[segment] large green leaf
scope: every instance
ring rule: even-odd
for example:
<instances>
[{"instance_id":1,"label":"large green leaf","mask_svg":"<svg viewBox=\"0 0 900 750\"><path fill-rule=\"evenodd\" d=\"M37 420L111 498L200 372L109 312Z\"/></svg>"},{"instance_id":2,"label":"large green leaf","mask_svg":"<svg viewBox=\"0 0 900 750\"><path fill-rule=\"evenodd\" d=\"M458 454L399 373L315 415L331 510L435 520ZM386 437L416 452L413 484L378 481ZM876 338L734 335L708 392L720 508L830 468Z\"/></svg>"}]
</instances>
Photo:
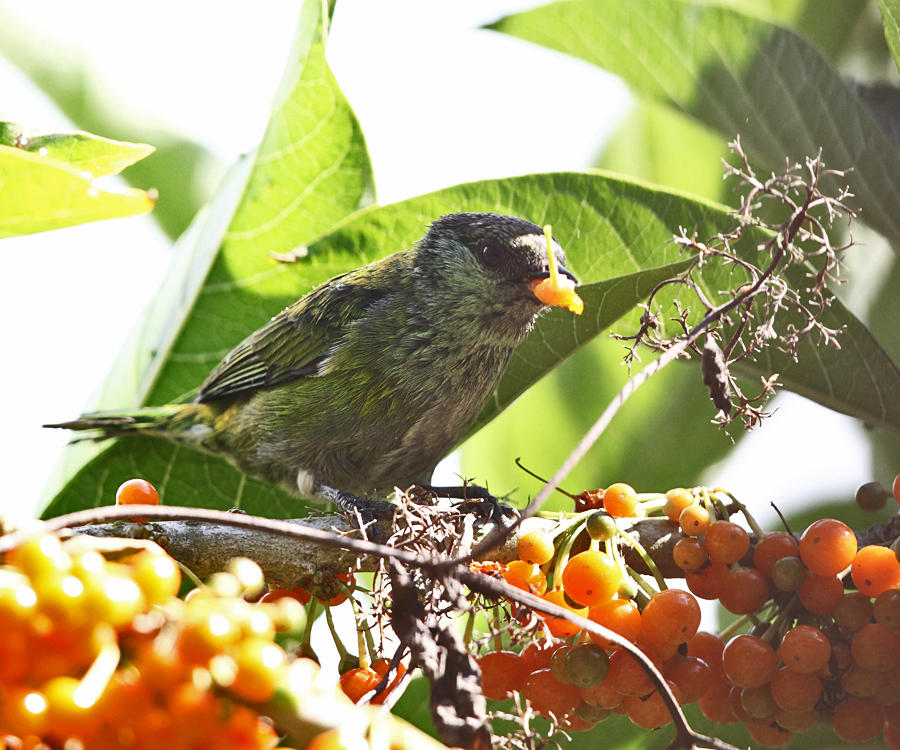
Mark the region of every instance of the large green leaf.
<instances>
[{"instance_id":1,"label":"large green leaf","mask_svg":"<svg viewBox=\"0 0 900 750\"><path fill-rule=\"evenodd\" d=\"M94 180L95 174L78 161L68 163L53 156L65 158L65 154L57 153L31 152L22 148L0 145L0 238L33 233L104 219L129 216L149 212L153 207L153 199L145 192L132 189L118 189L102 186ZM95 141L95 160L100 160L123 146L141 150L147 154L146 147L109 141L102 143Z\"/></svg>"},{"instance_id":2,"label":"large green leaf","mask_svg":"<svg viewBox=\"0 0 900 750\"><path fill-rule=\"evenodd\" d=\"M311 246L308 255L296 264L268 266L266 272L259 272L258 251L252 244L241 245L241 252L221 254L176 343L163 354L162 373L149 398L154 403L172 399L196 386L227 349L315 282L414 243L430 220L447 212L489 210L524 216L540 223L551 222L585 288L588 307L580 319L560 311L542 317L529 342L517 353L481 423L500 411L542 375L643 298L650 283L683 259L670 237L683 225L705 238L730 227L733 221L727 210L709 203L603 174L558 173L465 184L388 206L363 209ZM301 506L279 491L246 480L222 461L161 444L147 457L148 441L124 440L91 464L59 495L50 510L70 509L90 497L110 497L117 483L138 471L149 476L166 492L170 482L178 477L178 494L170 502L231 505L239 495L245 510L273 515L296 514ZM900 377L880 350L863 340L861 346L819 353L796 365L778 361L778 369L813 390L824 381L829 389L819 395L844 411L863 412L873 421L900 426ZM871 372L875 361L884 380L864 388L846 373ZM714 274L703 280L709 295L724 287L725 279ZM852 323L849 313L836 304L835 315ZM884 394L894 393L893 407L885 411Z\"/></svg>"},{"instance_id":3,"label":"large green leaf","mask_svg":"<svg viewBox=\"0 0 900 750\"><path fill-rule=\"evenodd\" d=\"M491 27L582 58L621 76L639 93L680 109L729 138L739 133L750 157L782 169L786 158L794 162L816 153L821 146L828 167L853 170L846 176L866 222L887 236L900 250L900 157L890 146L874 119L837 72L810 43L793 32L730 9L687 0L567 0L501 19Z\"/></svg>"},{"instance_id":4,"label":"large green leaf","mask_svg":"<svg viewBox=\"0 0 900 750\"><path fill-rule=\"evenodd\" d=\"M325 62L322 2L310 0L305 4L290 61L263 140L255 155L238 164L211 205L201 213L179 243L174 264L162 288L119 357L91 409L120 408L173 399L199 383L217 352L225 353L256 321L267 299L298 296L330 274L315 267L309 275L271 259L269 253L300 248L367 201L373 194L371 168L360 126ZM140 440L107 446L99 455L82 442L70 449L60 474L48 488L47 497L57 496L46 512L53 514L109 499L122 478L143 472L171 490L170 477L194 476L196 492L172 491L170 502L206 504L205 497L216 497L215 508L235 503L244 479L226 464L160 445L149 451ZM234 486L222 484L226 499L216 496L216 485L200 486L201 477L216 475L216 467L236 482ZM274 490L269 504L285 501L285 496Z\"/></svg>"}]
</instances>

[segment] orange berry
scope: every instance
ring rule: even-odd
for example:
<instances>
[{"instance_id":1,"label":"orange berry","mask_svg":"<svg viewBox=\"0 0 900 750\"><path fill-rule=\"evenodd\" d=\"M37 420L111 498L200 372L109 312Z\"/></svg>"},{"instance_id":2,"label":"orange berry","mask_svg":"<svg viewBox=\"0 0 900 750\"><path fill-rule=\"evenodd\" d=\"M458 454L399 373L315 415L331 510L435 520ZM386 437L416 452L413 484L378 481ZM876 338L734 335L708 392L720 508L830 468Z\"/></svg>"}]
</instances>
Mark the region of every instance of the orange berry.
<instances>
[{"instance_id":1,"label":"orange berry","mask_svg":"<svg viewBox=\"0 0 900 750\"><path fill-rule=\"evenodd\" d=\"M734 683L742 687L756 687L770 681L775 673L777 662L776 654L770 645L759 637L747 634L743 634L734 637L727 643L723 651L722 658L724 674Z\"/></svg>"},{"instance_id":2,"label":"orange berry","mask_svg":"<svg viewBox=\"0 0 900 750\"><path fill-rule=\"evenodd\" d=\"M542 565L550 561L554 555L554 549L553 538L549 535L541 531L536 530L527 533L520 537L517 546L517 551L520 559L532 564Z\"/></svg>"},{"instance_id":3,"label":"orange berry","mask_svg":"<svg viewBox=\"0 0 900 750\"><path fill-rule=\"evenodd\" d=\"M541 613L545 621L545 626L552 635L559 638L567 638L580 632L581 628L573 623L560 617ZM566 602L564 593L562 589L555 589L546 593L542 598L550 603L555 604L581 616L586 617L588 613L588 608L573 608Z\"/></svg>"},{"instance_id":4,"label":"orange berry","mask_svg":"<svg viewBox=\"0 0 900 750\"><path fill-rule=\"evenodd\" d=\"M119 486L116 493L116 505L160 505L160 497L158 492L154 485L143 479L134 478L126 481ZM137 521L142 521L147 519L134 518Z\"/></svg>"},{"instance_id":5,"label":"orange berry","mask_svg":"<svg viewBox=\"0 0 900 750\"><path fill-rule=\"evenodd\" d=\"M693 504L695 500L694 496L689 490L682 488L674 488L666 492L666 503L663 510L670 521L678 522L681 512L687 507Z\"/></svg>"},{"instance_id":6,"label":"orange berry","mask_svg":"<svg viewBox=\"0 0 900 750\"><path fill-rule=\"evenodd\" d=\"M854 634L851 644L851 653L854 662L864 669L877 672L884 672L889 671L900 665L900 632L885 627L878 623L871 623L866 625Z\"/></svg>"},{"instance_id":7,"label":"orange berry","mask_svg":"<svg viewBox=\"0 0 900 750\"><path fill-rule=\"evenodd\" d=\"M617 592L622 579L622 570L612 558L604 553L596 550L588 550L570 558L563 569L562 582L565 593L574 601L585 606L593 606L609 599Z\"/></svg>"},{"instance_id":8,"label":"orange berry","mask_svg":"<svg viewBox=\"0 0 900 750\"><path fill-rule=\"evenodd\" d=\"M820 717L819 712L813 709L798 712L788 711L778 708L775 713L775 719L778 724L789 731L798 732L804 732L810 729L819 723Z\"/></svg>"},{"instance_id":9,"label":"orange berry","mask_svg":"<svg viewBox=\"0 0 900 750\"><path fill-rule=\"evenodd\" d=\"M397 687L404 676L407 670L406 666L401 661L397 666L396 673L394 677L387 685L384 690L372 698L371 705L382 705L391 692ZM391 664L391 660L384 658L379 658L372 663L372 668L382 679L388 672Z\"/></svg>"},{"instance_id":10,"label":"orange berry","mask_svg":"<svg viewBox=\"0 0 900 750\"><path fill-rule=\"evenodd\" d=\"M716 634L704 631L698 631L687 643L687 655L699 658L708 664L714 675L720 674L722 670L722 655L725 644L721 637Z\"/></svg>"},{"instance_id":11,"label":"orange berry","mask_svg":"<svg viewBox=\"0 0 900 750\"><path fill-rule=\"evenodd\" d=\"M780 708L790 711L803 711L811 709L815 706L822 694L823 689L821 680L818 675L800 673L784 667L777 669L771 680L770 689L774 700Z\"/></svg>"},{"instance_id":12,"label":"orange berry","mask_svg":"<svg viewBox=\"0 0 900 750\"><path fill-rule=\"evenodd\" d=\"M619 648L610 655L609 664L609 670L604 684L625 696L643 696L648 694L652 691L654 686L648 674L636 659L628 652Z\"/></svg>"},{"instance_id":13,"label":"orange berry","mask_svg":"<svg viewBox=\"0 0 900 750\"><path fill-rule=\"evenodd\" d=\"M900 474L897 474L894 479L892 485L892 493L896 501L900 504Z\"/></svg>"},{"instance_id":14,"label":"orange berry","mask_svg":"<svg viewBox=\"0 0 900 750\"><path fill-rule=\"evenodd\" d=\"M537 565L521 560L513 560L503 572L503 576L507 583L537 596L541 596L545 593L547 585L546 577Z\"/></svg>"},{"instance_id":15,"label":"orange berry","mask_svg":"<svg viewBox=\"0 0 900 750\"><path fill-rule=\"evenodd\" d=\"M562 718L574 712L581 702L581 694L579 688L561 683L555 678L549 669L541 669L530 674L526 679L522 691L523 696L530 702L535 711L543 715L552 714L558 718Z\"/></svg>"},{"instance_id":16,"label":"orange berry","mask_svg":"<svg viewBox=\"0 0 900 750\"><path fill-rule=\"evenodd\" d=\"M826 615L832 612L843 595L843 585L838 577L833 575L823 576L809 571L797 591L798 597L802 605L810 612L817 614Z\"/></svg>"},{"instance_id":17,"label":"orange berry","mask_svg":"<svg viewBox=\"0 0 900 750\"><path fill-rule=\"evenodd\" d=\"M835 623L839 626L855 632L859 630L871 621L873 616L873 607L870 597L860 592L848 592L843 594L841 598L837 603L832 613Z\"/></svg>"},{"instance_id":18,"label":"orange berry","mask_svg":"<svg viewBox=\"0 0 900 750\"><path fill-rule=\"evenodd\" d=\"M710 560L715 563L730 564L738 561L748 552L750 543L749 536L743 528L732 522L721 520L717 520L709 526L706 532L705 545Z\"/></svg>"},{"instance_id":19,"label":"orange berry","mask_svg":"<svg viewBox=\"0 0 900 750\"><path fill-rule=\"evenodd\" d=\"M774 564L783 557L799 557L799 550L797 542L792 535L786 532L772 532L764 536L759 540L754 548L753 555L754 566L767 577L771 577Z\"/></svg>"},{"instance_id":20,"label":"orange berry","mask_svg":"<svg viewBox=\"0 0 900 750\"><path fill-rule=\"evenodd\" d=\"M500 650L487 653L480 657L478 661L482 674L482 691L485 697L492 700L503 700L514 691L521 690L527 677L531 672L528 665L518 653Z\"/></svg>"},{"instance_id":21,"label":"orange berry","mask_svg":"<svg viewBox=\"0 0 900 750\"><path fill-rule=\"evenodd\" d=\"M623 704L625 708L625 713L632 722L637 726L647 730L652 730L670 724L672 720L671 714L658 691L655 690L648 695L642 696L629 696L624 699ZM677 686L673 691L678 699Z\"/></svg>"},{"instance_id":22,"label":"orange berry","mask_svg":"<svg viewBox=\"0 0 900 750\"><path fill-rule=\"evenodd\" d=\"M755 719L765 719L773 716L778 709L776 702L772 696L769 684L750 688L742 688L740 695L741 703L743 708L749 715Z\"/></svg>"},{"instance_id":23,"label":"orange berry","mask_svg":"<svg viewBox=\"0 0 900 750\"><path fill-rule=\"evenodd\" d=\"M650 643L662 650L685 643L696 633L700 623L701 615L700 609L694 597L688 592L677 589L666 589L654 595L643 609L641 617L642 629L642 642Z\"/></svg>"},{"instance_id":24,"label":"orange berry","mask_svg":"<svg viewBox=\"0 0 900 750\"><path fill-rule=\"evenodd\" d=\"M787 632L783 638L778 650L778 656L788 669L799 673L808 674L818 673L827 663L831 654L831 647L829 639L817 628L802 624L796 626ZM788 709L792 710L806 710L804 709Z\"/></svg>"},{"instance_id":25,"label":"orange berry","mask_svg":"<svg viewBox=\"0 0 900 750\"><path fill-rule=\"evenodd\" d=\"M699 709L708 720L718 723L735 723L737 720L732 709L730 694L731 684L724 675L713 676L706 692L697 702Z\"/></svg>"},{"instance_id":26,"label":"orange berry","mask_svg":"<svg viewBox=\"0 0 900 750\"><path fill-rule=\"evenodd\" d=\"M846 742L863 742L876 738L880 732L883 724L881 707L870 699L850 697L834 707L831 719L832 727L837 735Z\"/></svg>"},{"instance_id":27,"label":"orange berry","mask_svg":"<svg viewBox=\"0 0 900 750\"><path fill-rule=\"evenodd\" d=\"M678 521L683 533L688 536L698 536L704 534L710 526L711 520L709 511L703 506L699 504L695 504L687 507L680 513Z\"/></svg>"},{"instance_id":28,"label":"orange berry","mask_svg":"<svg viewBox=\"0 0 900 750\"><path fill-rule=\"evenodd\" d=\"M877 597L887 589L900 587L900 563L891 549L875 545L871 545L861 548L852 559L851 572L852 579L859 591L871 597Z\"/></svg>"},{"instance_id":29,"label":"orange berry","mask_svg":"<svg viewBox=\"0 0 900 750\"><path fill-rule=\"evenodd\" d=\"M694 571L698 570L706 563L708 556L704 545L697 537L683 537L674 546L672 550L672 559L679 568L685 571Z\"/></svg>"},{"instance_id":30,"label":"orange berry","mask_svg":"<svg viewBox=\"0 0 900 750\"><path fill-rule=\"evenodd\" d=\"M624 483L615 483L606 488L604 492L603 501L605 510L613 517L630 517L634 515L637 503L637 498L635 490L629 485Z\"/></svg>"},{"instance_id":31,"label":"orange berry","mask_svg":"<svg viewBox=\"0 0 900 750\"><path fill-rule=\"evenodd\" d=\"M357 667L341 674L339 680L339 685L341 689L353 703L357 703L368 693L373 690L382 678L371 667Z\"/></svg>"},{"instance_id":32,"label":"orange berry","mask_svg":"<svg viewBox=\"0 0 900 750\"><path fill-rule=\"evenodd\" d=\"M532 642L521 653L522 660L530 673L541 669L549 669L551 660L556 651L562 648L563 644L544 640Z\"/></svg>"},{"instance_id":33,"label":"orange berry","mask_svg":"<svg viewBox=\"0 0 900 750\"><path fill-rule=\"evenodd\" d=\"M695 656L683 656L678 654L666 663L663 673L666 679L679 687L682 700L686 704L695 702L705 693L710 683L712 672L710 666L702 659Z\"/></svg>"},{"instance_id":34,"label":"orange berry","mask_svg":"<svg viewBox=\"0 0 900 750\"><path fill-rule=\"evenodd\" d=\"M788 743L794 736L793 732L781 726L773 719L759 719L750 722L746 725L749 734L759 744L766 747L779 747Z\"/></svg>"},{"instance_id":35,"label":"orange berry","mask_svg":"<svg viewBox=\"0 0 900 750\"><path fill-rule=\"evenodd\" d=\"M641 632L642 622L642 615L636 604L631 599L611 599L589 609L588 618L597 623L615 632L633 642L637 642ZM604 648L615 648L612 643L600 635L589 633L590 637L594 643Z\"/></svg>"},{"instance_id":36,"label":"orange berry","mask_svg":"<svg viewBox=\"0 0 900 750\"><path fill-rule=\"evenodd\" d=\"M611 687L605 681L597 685L589 688L580 688L582 699L587 703L592 706L609 709L615 708L621 704L623 700L623 696Z\"/></svg>"},{"instance_id":37,"label":"orange berry","mask_svg":"<svg viewBox=\"0 0 900 750\"><path fill-rule=\"evenodd\" d=\"M769 597L769 582L765 575L755 568L737 565L729 571L719 597L721 605L730 612L736 614L747 614L761 609Z\"/></svg>"},{"instance_id":38,"label":"orange berry","mask_svg":"<svg viewBox=\"0 0 900 750\"><path fill-rule=\"evenodd\" d=\"M718 599L725 587L729 571L728 567L721 563L713 563L698 571L689 572L685 574L685 581L690 591L696 596L703 599L712 600Z\"/></svg>"},{"instance_id":39,"label":"orange berry","mask_svg":"<svg viewBox=\"0 0 900 750\"><path fill-rule=\"evenodd\" d=\"M900 629L900 588L892 588L886 590L879 594L874 603L873 610L874 616L877 622L885 627L896 630Z\"/></svg>"},{"instance_id":40,"label":"orange berry","mask_svg":"<svg viewBox=\"0 0 900 750\"><path fill-rule=\"evenodd\" d=\"M864 669L853 662L840 676L840 684L844 691L855 697L872 697L876 695L885 678L881 673Z\"/></svg>"},{"instance_id":41,"label":"orange berry","mask_svg":"<svg viewBox=\"0 0 900 750\"><path fill-rule=\"evenodd\" d=\"M813 522L803 533L798 544L801 559L810 571L822 576L831 576L836 575L848 567L857 551L857 542L855 534L846 524L835 519L827 518Z\"/></svg>"}]
</instances>

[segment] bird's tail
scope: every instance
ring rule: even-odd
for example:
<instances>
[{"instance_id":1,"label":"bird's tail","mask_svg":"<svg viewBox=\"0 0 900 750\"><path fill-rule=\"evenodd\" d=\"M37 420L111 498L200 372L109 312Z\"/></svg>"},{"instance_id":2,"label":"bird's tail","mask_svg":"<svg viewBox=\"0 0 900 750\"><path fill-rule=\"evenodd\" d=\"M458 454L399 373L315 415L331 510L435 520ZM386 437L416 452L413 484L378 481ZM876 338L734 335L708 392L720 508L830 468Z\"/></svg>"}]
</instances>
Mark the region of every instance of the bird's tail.
<instances>
[{"instance_id":1,"label":"bird's tail","mask_svg":"<svg viewBox=\"0 0 900 750\"><path fill-rule=\"evenodd\" d=\"M126 435L142 434L163 434L170 431L172 422L182 416L186 405L169 405L156 407L148 407L125 412L99 412L85 414L73 421L42 425L47 428L56 428L80 431L92 431L96 434L84 436L85 438L99 440Z\"/></svg>"}]
</instances>

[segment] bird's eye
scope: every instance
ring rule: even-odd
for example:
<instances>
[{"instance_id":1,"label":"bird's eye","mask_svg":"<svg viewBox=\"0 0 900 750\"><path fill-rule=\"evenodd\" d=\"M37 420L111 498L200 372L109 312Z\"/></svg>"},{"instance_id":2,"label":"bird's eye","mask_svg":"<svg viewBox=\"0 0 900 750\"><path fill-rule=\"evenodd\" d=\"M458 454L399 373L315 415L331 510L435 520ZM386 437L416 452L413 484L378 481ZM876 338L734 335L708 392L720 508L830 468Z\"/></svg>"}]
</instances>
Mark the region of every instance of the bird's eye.
<instances>
[{"instance_id":1,"label":"bird's eye","mask_svg":"<svg viewBox=\"0 0 900 750\"><path fill-rule=\"evenodd\" d=\"M503 263L503 253L500 248L493 244L489 244L482 247L478 254L479 260L483 266L489 269L496 269Z\"/></svg>"}]
</instances>

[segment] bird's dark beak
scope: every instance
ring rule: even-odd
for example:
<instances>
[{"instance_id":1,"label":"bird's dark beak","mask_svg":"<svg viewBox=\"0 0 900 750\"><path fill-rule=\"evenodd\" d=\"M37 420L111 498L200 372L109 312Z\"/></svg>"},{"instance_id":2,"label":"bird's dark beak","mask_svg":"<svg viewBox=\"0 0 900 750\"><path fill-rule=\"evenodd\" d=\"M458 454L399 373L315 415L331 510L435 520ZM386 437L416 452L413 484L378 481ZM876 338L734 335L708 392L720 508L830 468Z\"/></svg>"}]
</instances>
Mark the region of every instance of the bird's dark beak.
<instances>
[{"instance_id":1,"label":"bird's dark beak","mask_svg":"<svg viewBox=\"0 0 900 750\"><path fill-rule=\"evenodd\" d=\"M524 277L523 281L529 281L539 279L550 278L549 268L544 267L541 271ZM557 261L557 269L560 275L565 276L572 280L575 284L579 284L577 277L563 265Z\"/></svg>"}]
</instances>

